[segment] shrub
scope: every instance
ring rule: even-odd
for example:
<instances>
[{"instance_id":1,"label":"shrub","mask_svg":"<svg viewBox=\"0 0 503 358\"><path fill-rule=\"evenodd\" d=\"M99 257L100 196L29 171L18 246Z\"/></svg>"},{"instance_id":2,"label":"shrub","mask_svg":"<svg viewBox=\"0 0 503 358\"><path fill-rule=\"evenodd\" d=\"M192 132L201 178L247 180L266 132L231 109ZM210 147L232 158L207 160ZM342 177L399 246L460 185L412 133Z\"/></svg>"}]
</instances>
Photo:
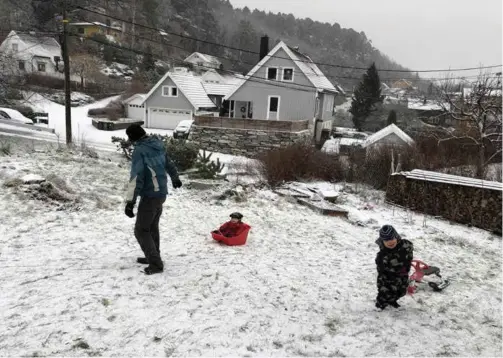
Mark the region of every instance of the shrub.
<instances>
[{"instance_id":1,"label":"shrub","mask_svg":"<svg viewBox=\"0 0 503 358\"><path fill-rule=\"evenodd\" d=\"M261 164L261 173L271 186L277 186L285 182L301 180L310 180L315 179L331 181L341 180L344 176L343 166L338 156L333 155L319 151L310 142L300 142L291 145L262 153L257 158Z\"/></svg>"},{"instance_id":2,"label":"shrub","mask_svg":"<svg viewBox=\"0 0 503 358\"><path fill-rule=\"evenodd\" d=\"M111 101L106 107L89 109L88 112L88 116L104 117L110 120L115 121L125 116L125 108L121 101Z\"/></svg>"},{"instance_id":3,"label":"shrub","mask_svg":"<svg viewBox=\"0 0 503 358\"><path fill-rule=\"evenodd\" d=\"M184 171L191 168L195 165L199 152L199 148L192 143L182 140L176 140L171 137L152 134L151 135L155 136L163 141L167 152L169 156L176 166L179 171ZM126 139L119 137L112 137L112 142L117 144L118 151L122 151L127 159L131 159L133 148L132 144Z\"/></svg>"}]
</instances>

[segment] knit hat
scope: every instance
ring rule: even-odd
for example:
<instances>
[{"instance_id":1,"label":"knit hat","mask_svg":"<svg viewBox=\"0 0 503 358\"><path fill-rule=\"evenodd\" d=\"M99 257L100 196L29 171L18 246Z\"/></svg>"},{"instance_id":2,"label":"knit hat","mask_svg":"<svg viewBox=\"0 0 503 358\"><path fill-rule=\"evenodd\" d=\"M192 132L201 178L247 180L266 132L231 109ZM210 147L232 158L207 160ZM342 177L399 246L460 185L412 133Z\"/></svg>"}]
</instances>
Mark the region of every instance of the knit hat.
<instances>
[{"instance_id":1,"label":"knit hat","mask_svg":"<svg viewBox=\"0 0 503 358\"><path fill-rule=\"evenodd\" d=\"M137 141L147 134L146 133L144 129L138 124L132 124L126 129L126 133L129 139L129 141L133 142Z\"/></svg>"},{"instance_id":2,"label":"knit hat","mask_svg":"<svg viewBox=\"0 0 503 358\"><path fill-rule=\"evenodd\" d=\"M242 214L238 212L235 212L231 214L230 217L233 218L241 220L243 217L243 215Z\"/></svg>"},{"instance_id":3,"label":"knit hat","mask_svg":"<svg viewBox=\"0 0 503 358\"><path fill-rule=\"evenodd\" d=\"M379 238L384 241L386 241L396 239L400 239L400 236L393 227L394 226L388 225L383 225L379 232Z\"/></svg>"}]
</instances>

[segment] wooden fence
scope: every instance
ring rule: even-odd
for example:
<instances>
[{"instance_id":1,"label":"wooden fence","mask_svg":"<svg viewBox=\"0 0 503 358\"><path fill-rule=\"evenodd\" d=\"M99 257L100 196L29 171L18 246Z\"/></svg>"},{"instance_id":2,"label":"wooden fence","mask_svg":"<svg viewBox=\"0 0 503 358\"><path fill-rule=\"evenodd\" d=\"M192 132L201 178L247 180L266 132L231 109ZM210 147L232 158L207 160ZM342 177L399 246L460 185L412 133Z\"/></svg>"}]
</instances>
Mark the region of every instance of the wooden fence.
<instances>
[{"instance_id":1,"label":"wooden fence","mask_svg":"<svg viewBox=\"0 0 503 358\"><path fill-rule=\"evenodd\" d=\"M194 119L194 125L203 127L218 128L240 129L269 131L288 132L300 132L308 129L309 120L291 121L261 120L255 119L239 119L220 117L216 117L196 116Z\"/></svg>"}]
</instances>

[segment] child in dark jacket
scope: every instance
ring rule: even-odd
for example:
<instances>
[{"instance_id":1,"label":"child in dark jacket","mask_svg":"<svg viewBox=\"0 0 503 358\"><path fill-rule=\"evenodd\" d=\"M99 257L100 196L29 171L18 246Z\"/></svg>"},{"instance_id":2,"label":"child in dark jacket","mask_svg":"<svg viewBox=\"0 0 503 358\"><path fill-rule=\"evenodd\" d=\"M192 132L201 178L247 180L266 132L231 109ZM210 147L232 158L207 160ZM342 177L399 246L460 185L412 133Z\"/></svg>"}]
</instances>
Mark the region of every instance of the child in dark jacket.
<instances>
[{"instance_id":1,"label":"child in dark jacket","mask_svg":"<svg viewBox=\"0 0 503 358\"><path fill-rule=\"evenodd\" d=\"M223 236L228 237L234 237L238 235L245 229L245 225L242 222L243 215L237 212L230 214L231 220L223 224L219 229L220 230L213 231L220 234Z\"/></svg>"},{"instance_id":2,"label":"child in dark jacket","mask_svg":"<svg viewBox=\"0 0 503 358\"><path fill-rule=\"evenodd\" d=\"M388 305L396 308L400 307L396 300L406 295L409 279L409 272L413 256L413 244L409 241L401 238L392 225L384 225L380 230L378 239L376 242L380 249L375 260L378 272L377 281L378 294L376 300L376 308L385 309Z\"/></svg>"}]
</instances>

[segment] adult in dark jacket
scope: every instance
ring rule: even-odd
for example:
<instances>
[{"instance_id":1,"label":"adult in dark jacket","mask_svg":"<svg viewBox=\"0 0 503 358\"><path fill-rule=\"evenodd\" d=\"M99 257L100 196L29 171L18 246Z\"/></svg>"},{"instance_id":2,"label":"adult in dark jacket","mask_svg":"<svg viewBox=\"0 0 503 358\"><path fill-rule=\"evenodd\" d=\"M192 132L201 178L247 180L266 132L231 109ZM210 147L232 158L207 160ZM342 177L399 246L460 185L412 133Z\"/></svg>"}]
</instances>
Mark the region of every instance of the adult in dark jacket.
<instances>
[{"instance_id":1,"label":"adult in dark jacket","mask_svg":"<svg viewBox=\"0 0 503 358\"><path fill-rule=\"evenodd\" d=\"M406 295L409 278L409 272L413 256L413 244L409 241L401 238L392 225L384 225L380 230L379 237L376 242L380 249L375 260L378 272L377 281L378 294L376 300L376 308L385 309L388 305L396 308L400 307L396 300Z\"/></svg>"},{"instance_id":2,"label":"adult in dark jacket","mask_svg":"<svg viewBox=\"0 0 503 358\"><path fill-rule=\"evenodd\" d=\"M126 133L134 148L132 155L131 171L126 202L125 213L130 218L134 217L133 210L138 197L141 197L138 207L134 232L137 240L145 256L138 258L137 262L149 265L144 271L147 275L163 272L163 264L160 254L159 221L163 210L162 206L168 193L166 172L170 175L172 184L175 189L182 186L176 167L167 154L163 142L158 138L151 136L147 136L145 131L139 124L133 124L127 128Z\"/></svg>"}]
</instances>

